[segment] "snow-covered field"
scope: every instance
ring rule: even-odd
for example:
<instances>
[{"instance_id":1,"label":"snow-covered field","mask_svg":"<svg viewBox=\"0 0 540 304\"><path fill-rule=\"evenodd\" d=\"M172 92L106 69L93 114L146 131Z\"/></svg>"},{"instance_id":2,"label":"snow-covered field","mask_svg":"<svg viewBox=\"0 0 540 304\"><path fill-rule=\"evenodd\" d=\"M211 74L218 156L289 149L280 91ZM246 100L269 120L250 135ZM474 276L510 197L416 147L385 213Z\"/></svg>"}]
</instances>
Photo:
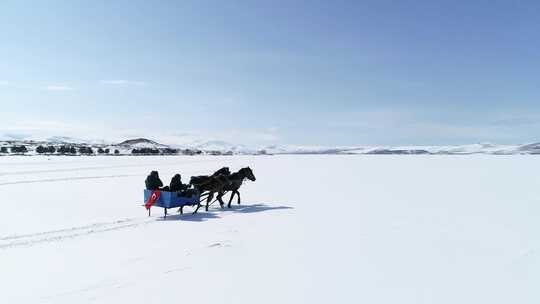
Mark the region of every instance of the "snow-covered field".
<instances>
[{"instance_id":1,"label":"snow-covered field","mask_svg":"<svg viewBox=\"0 0 540 304\"><path fill-rule=\"evenodd\" d=\"M540 303L540 181L538 156L495 156L491 155L451 156L283 155L275 156L187 157L0 157L0 303L376 303ZM255 183L247 182L241 190L243 204L230 210L221 210L214 204L212 211L163 219L158 207L149 218L141 205L144 180L150 170L158 169L163 181L167 183L174 173L181 172L185 182L190 175L210 173L224 165L234 170L250 165L258 179Z\"/></svg>"}]
</instances>

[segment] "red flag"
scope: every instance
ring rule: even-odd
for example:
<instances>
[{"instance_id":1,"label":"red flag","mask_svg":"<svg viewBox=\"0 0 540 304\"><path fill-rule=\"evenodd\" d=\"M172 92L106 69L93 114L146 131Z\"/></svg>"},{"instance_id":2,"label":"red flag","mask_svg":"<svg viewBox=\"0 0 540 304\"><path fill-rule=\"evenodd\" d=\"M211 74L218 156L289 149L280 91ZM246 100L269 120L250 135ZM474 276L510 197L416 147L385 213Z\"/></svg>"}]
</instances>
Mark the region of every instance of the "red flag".
<instances>
[{"instance_id":1,"label":"red flag","mask_svg":"<svg viewBox=\"0 0 540 304\"><path fill-rule=\"evenodd\" d=\"M151 196L149 198L145 205L146 209L150 209L157 200L159 199L160 195L160 191L156 191L158 190L154 191L153 191Z\"/></svg>"}]
</instances>

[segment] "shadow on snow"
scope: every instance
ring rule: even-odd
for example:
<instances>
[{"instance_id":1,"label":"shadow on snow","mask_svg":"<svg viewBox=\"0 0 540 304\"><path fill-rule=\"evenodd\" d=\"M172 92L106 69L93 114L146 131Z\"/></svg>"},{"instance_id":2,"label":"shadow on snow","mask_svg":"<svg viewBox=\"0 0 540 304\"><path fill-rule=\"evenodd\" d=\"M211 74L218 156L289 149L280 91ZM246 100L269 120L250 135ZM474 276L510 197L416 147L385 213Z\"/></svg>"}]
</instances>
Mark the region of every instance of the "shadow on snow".
<instances>
[{"instance_id":1,"label":"shadow on snow","mask_svg":"<svg viewBox=\"0 0 540 304\"><path fill-rule=\"evenodd\" d=\"M240 213L253 213L269 211L276 210L281 210L294 209L293 207L287 206L271 206L264 204L255 204L251 205L235 205L237 206L232 205L231 208L226 208L222 211L226 211Z\"/></svg>"},{"instance_id":2,"label":"shadow on snow","mask_svg":"<svg viewBox=\"0 0 540 304\"><path fill-rule=\"evenodd\" d=\"M206 221L210 219L215 219L220 218L219 214L222 212L230 212L247 214L252 213L256 213L277 210L285 210L294 209L293 207L287 206L272 206L264 204L255 204L251 205L234 205L229 208L225 207L224 209L212 209L207 212L205 211L203 206L198 213L194 214L190 213L189 207L184 209L184 214L170 214L165 218L162 217L157 220L159 221L180 221L201 222ZM171 209L171 211L176 209Z\"/></svg>"}]
</instances>

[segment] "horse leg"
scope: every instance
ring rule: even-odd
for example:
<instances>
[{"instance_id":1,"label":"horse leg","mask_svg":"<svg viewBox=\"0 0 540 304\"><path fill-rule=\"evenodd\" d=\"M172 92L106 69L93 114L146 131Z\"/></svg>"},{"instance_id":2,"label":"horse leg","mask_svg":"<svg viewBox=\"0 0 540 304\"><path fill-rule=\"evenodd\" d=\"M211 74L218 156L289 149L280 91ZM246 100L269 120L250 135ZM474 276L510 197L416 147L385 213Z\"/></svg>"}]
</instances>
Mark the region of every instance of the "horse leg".
<instances>
[{"instance_id":1,"label":"horse leg","mask_svg":"<svg viewBox=\"0 0 540 304\"><path fill-rule=\"evenodd\" d=\"M197 205L197 206L195 210L192 214L196 214L201 206L200 201Z\"/></svg>"},{"instance_id":2,"label":"horse leg","mask_svg":"<svg viewBox=\"0 0 540 304\"><path fill-rule=\"evenodd\" d=\"M231 208L231 203L236 192L234 191L232 191L228 204L227 203L228 208Z\"/></svg>"},{"instance_id":3,"label":"horse leg","mask_svg":"<svg viewBox=\"0 0 540 304\"><path fill-rule=\"evenodd\" d=\"M185 206L181 206L179 209L180 214L183 214L183 207Z\"/></svg>"},{"instance_id":4,"label":"horse leg","mask_svg":"<svg viewBox=\"0 0 540 304\"><path fill-rule=\"evenodd\" d=\"M209 205L212 199L213 199L214 193L212 192L208 195L206 205L206 211L210 210L209 209Z\"/></svg>"},{"instance_id":5,"label":"horse leg","mask_svg":"<svg viewBox=\"0 0 540 304\"><path fill-rule=\"evenodd\" d=\"M224 203L222 199L223 194L224 194L223 192L219 192L217 196L217 200L218 200L222 209L224 208Z\"/></svg>"},{"instance_id":6,"label":"horse leg","mask_svg":"<svg viewBox=\"0 0 540 304\"><path fill-rule=\"evenodd\" d=\"M241 201L240 194L238 190L236 192L238 197L237 204L239 204L240 206Z\"/></svg>"}]
</instances>

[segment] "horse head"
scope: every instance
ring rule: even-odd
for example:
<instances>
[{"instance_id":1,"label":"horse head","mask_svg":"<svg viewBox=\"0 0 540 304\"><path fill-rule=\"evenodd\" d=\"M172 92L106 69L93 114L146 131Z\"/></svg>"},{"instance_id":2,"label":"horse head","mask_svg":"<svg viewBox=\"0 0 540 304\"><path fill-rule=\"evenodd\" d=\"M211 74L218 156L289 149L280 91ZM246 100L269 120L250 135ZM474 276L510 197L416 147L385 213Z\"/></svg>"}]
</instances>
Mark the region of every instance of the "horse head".
<instances>
[{"instance_id":1,"label":"horse head","mask_svg":"<svg viewBox=\"0 0 540 304\"><path fill-rule=\"evenodd\" d=\"M253 172L250 167L245 167L240 170L245 177L246 178L252 181L256 181L256 177L254 176Z\"/></svg>"}]
</instances>

